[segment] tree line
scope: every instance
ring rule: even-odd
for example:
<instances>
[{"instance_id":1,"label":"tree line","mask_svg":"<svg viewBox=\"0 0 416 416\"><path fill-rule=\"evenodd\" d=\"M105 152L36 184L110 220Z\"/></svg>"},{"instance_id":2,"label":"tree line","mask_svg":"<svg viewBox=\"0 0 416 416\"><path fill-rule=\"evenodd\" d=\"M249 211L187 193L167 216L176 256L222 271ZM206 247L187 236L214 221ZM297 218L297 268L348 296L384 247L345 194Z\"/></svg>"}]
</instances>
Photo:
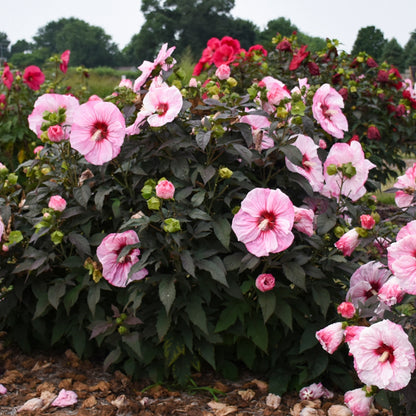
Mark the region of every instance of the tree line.
<instances>
[{"instance_id":1,"label":"tree line","mask_svg":"<svg viewBox=\"0 0 416 416\"><path fill-rule=\"evenodd\" d=\"M220 38L227 35L238 39L245 50L258 43L270 49L272 37L279 33L284 36L290 36L296 30L299 42L308 45L308 50L315 51L325 48L326 42L324 38L310 36L302 32L288 19L281 17L270 20L263 30L250 21L232 17L230 13L235 4L235 0L142 0L141 11L145 19L145 23L121 51L111 38L101 27L91 25L83 20L72 17L52 21L39 29L31 42L22 39L11 45L6 33L0 31L0 53L5 60L19 67L30 65L42 65L50 56L61 53L67 49L71 49L71 65L76 66L83 65L89 68L104 66L116 67L123 66L136 66L144 60L155 55L162 44L166 42L176 46L175 56L180 57L186 54L194 61L198 59L208 40L212 37ZM381 30L372 26L360 29L353 47L352 55L364 50L377 61L387 60L403 71L411 65L416 65L416 30L410 34L410 38L404 48L395 39L387 40Z\"/></svg>"}]
</instances>

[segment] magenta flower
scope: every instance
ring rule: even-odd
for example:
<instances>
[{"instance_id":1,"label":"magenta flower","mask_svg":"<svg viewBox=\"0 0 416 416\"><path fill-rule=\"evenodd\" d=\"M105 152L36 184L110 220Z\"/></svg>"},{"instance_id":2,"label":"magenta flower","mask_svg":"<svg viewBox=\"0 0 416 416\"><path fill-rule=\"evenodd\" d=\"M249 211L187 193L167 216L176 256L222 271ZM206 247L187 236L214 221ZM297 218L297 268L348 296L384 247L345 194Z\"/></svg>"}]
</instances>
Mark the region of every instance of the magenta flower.
<instances>
[{"instance_id":1,"label":"magenta flower","mask_svg":"<svg viewBox=\"0 0 416 416\"><path fill-rule=\"evenodd\" d=\"M344 318L349 319L353 317L356 311L355 307L354 306L351 302L342 302L337 308L337 312Z\"/></svg>"},{"instance_id":2,"label":"magenta flower","mask_svg":"<svg viewBox=\"0 0 416 416\"><path fill-rule=\"evenodd\" d=\"M261 292L265 292L269 291L273 289L275 285L275 279L273 275L272 274L264 273L265 274L260 274L256 279L255 286L256 284L257 289L261 291Z\"/></svg>"},{"instance_id":3,"label":"magenta flower","mask_svg":"<svg viewBox=\"0 0 416 416\"><path fill-rule=\"evenodd\" d=\"M61 61L59 67L62 73L66 73L67 72L70 56L70 50L65 50L61 55Z\"/></svg>"},{"instance_id":4,"label":"magenta flower","mask_svg":"<svg viewBox=\"0 0 416 416\"><path fill-rule=\"evenodd\" d=\"M416 188L416 163L411 167L409 167L406 171L404 175L398 177L396 182L393 187L398 189L395 195L395 199L396 205L400 208L404 208L408 207L413 203L414 195Z\"/></svg>"},{"instance_id":5,"label":"magenta flower","mask_svg":"<svg viewBox=\"0 0 416 416\"><path fill-rule=\"evenodd\" d=\"M41 128L45 120L43 117L45 112L48 112L57 114L59 109L65 109L65 120L61 126L65 132L65 139L69 139L69 129L72 124L75 111L79 108L79 104L78 99L70 95L52 94L44 94L37 99L34 104L34 108L32 112L28 117L29 127L40 139L42 132Z\"/></svg>"},{"instance_id":6,"label":"magenta flower","mask_svg":"<svg viewBox=\"0 0 416 416\"><path fill-rule=\"evenodd\" d=\"M342 96L332 87L328 84L323 84L316 92L313 98L313 102L312 109L314 117L321 126L324 131L336 138L340 139L344 137L344 131L348 131L348 122L341 109L344 107L344 102Z\"/></svg>"},{"instance_id":7,"label":"magenta flower","mask_svg":"<svg viewBox=\"0 0 416 416\"><path fill-rule=\"evenodd\" d=\"M143 106L139 114L141 113L147 115L147 121L151 127L160 127L174 120L181 110L183 102L182 96L178 88L174 86L169 87L166 83L160 83L156 80L154 80L151 85L148 92L143 99Z\"/></svg>"},{"instance_id":8,"label":"magenta flower","mask_svg":"<svg viewBox=\"0 0 416 416\"><path fill-rule=\"evenodd\" d=\"M0 242L2 239L5 228L4 224L1 217L0 218Z\"/></svg>"},{"instance_id":9,"label":"magenta flower","mask_svg":"<svg viewBox=\"0 0 416 416\"><path fill-rule=\"evenodd\" d=\"M51 197L48 203L48 207L56 211L57 211L61 212L65 210L66 206L66 200L59 195L55 195Z\"/></svg>"},{"instance_id":10,"label":"magenta flower","mask_svg":"<svg viewBox=\"0 0 416 416\"><path fill-rule=\"evenodd\" d=\"M89 162L95 165L101 165L115 158L119 153L125 137L125 121L123 116L117 106L109 102L97 101L90 101L81 105L76 113L75 113L70 136L71 147L80 152L85 158Z\"/></svg>"},{"instance_id":11,"label":"magenta flower","mask_svg":"<svg viewBox=\"0 0 416 416\"><path fill-rule=\"evenodd\" d=\"M402 389L410 382L411 375L415 368L415 358L413 346L409 341L407 335L401 326L388 320L384 320L363 329L359 335L357 342L353 342L349 344L350 352L354 358L354 366L361 381L366 384L370 385L374 385L381 389L385 389L395 391Z\"/></svg>"},{"instance_id":12,"label":"magenta flower","mask_svg":"<svg viewBox=\"0 0 416 416\"><path fill-rule=\"evenodd\" d=\"M330 354L333 354L338 347L340 346L343 341L344 335L344 330L342 326L342 322L338 322L331 324L324 328L316 332L315 336L321 344L322 348Z\"/></svg>"},{"instance_id":13,"label":"magenta flower","mask_svg":"<svg viewBox=\"0 0 416 416\"><path fill-rule=\"evenodd\" d=\"M291 231L294 223L294 207L288 196L278 189L275 190L259 188L255 188L248 193L242 202L240 210L234 217L232 223L232 228L238 240L244 243L248 251L257 257L266 256L272 253L281 252L290 246L293 242L294 236Z\"/></svg>"},{"instance_id":14,"label":"magenta flower","mask_svg":"<svg viewBox=\"0 0 416 416\"><path fill-rule=\"evenodd\" d=\"M173 199L174 195L175 189L174 185L169 181L165 179L159 181L155 188L156 194L157 197L163 199Z\"/></svg>"},{"instance_id":15,"label":"magenta flower","mask_svg":"<svg viewBox=\"0 0 416 416\"><path fill-rule=\"evenodd\" d=\"M291 99L291 95L286 85L281 81L274 78L270 76L266 76L266 77L262 79L261 84L262 85L266 86L267 92L267 96L268 102L264 106L265 111L270 112L276 111L274 106L278 106L282 100L287 99Z\"/></svg>"},{"instance_id":16,"label":"magenta flower","mask_svg":"<svg viewBox=\"0 0 416 416\"><path fill-rule=\"evenodd\" d=\"M292 144L298 148L302 154L302 166L295 165L287 158L285 158L286 167L289 171L298 173L306 178L315 192L321 191L324 181L324 177L322 171L322 163L317 152L318 146L314 143L313 139L308 136L299 134L296 139Z\"/></svg>"},{"instance_id":17,"label":"magenta flower","mask_svg":"<svg viewBox=\"0 0 416 416\"><path fill-rule=\"evenodd\" d=\"M299 396L301 400L314 400L322 398L320 397L327 398L331 398L335 395L327 389L321 384L323 383L313 383L310 385L302 388L299 392Z\"/></svg>"},{"instance_id":18,"label":"magenta flower","mask_svg":"<svg viewBox=\"0 0 416 416\"><path fill-rule=\"evenodd\" d=\"M310 209L294 207L294 214L295 212L294 221L294 228L299 231L311 237L314 233L314 212Z\"/></svg>"},{"instance_id":19,"label":"magenta flower","mask_svg":"<svg viewBox=\"0 0 416 416\"><path fill-rule=\"evenodd\" d=\"M58 395L52 403L51 406L59 407L63 407L72 406L72 405L77 403L77 394L73 391L62 389L61 389Z\"/></svg>"},{"instance_id":20,"label":"magenta flower","mask_svg":"<svg viewBox=\"0 0 416 416\"><path fill-rule=\"evenodd\" d=\"M134 273L129 279L129 273L133 265L139 261L140 250L136 248L132 248L128 253L121 257L120 254L125 246L139 244L139 239L136 233L132 229L121 233L113 233L106 236L97 248L97 256L103 267L102 276L112 285L118 287L126 287L131 281L143 279L148 273L147 269L142 269Z\"/></svg>"},{"instance_id":21,"label":"magenta flower","mask_svg":"<svg viewBox=\"0 0 416 416\"><path fill-rule=\"evenodd\" d=\"M23 74L23 82L31 89L36 91L40 89L40 86L44 83L45 79L45 75L43 73L40 68L34 65L29 65L31 66L26 67Z\"/></svg>"},{"instance_id":22,"label":"magenta flower","mask_svg":"<svg viewBox=\"0 0 416 416\"><path fill-rule=\"evenodd\" d=\"M359 235L355 228L353 228L340 237L338 241L334 244L336 248L342 251L343 255L346 256L351 256L351 255L357 246L358 248L359 242Z\"/></svg>"},{"instance_id":23,"label":"magenta flower","mask_svg":"<svg viewBox=\"0 0 416 416\"><path fill-rule=\"evenodd\" d=\"M380 289L387 281L392 273L381 263L376 261L371 261L359 267L353 274L350 279L350 287L346 296L346 300L352 303L356 308L365 303L370 298L373 296L377 296Z\"/></svg>"},{"instance_id":24,"label":"magenta flower","mask_svg":"<svg viewBox=\"0 0 416 416\"><path fill-rule=\"evenodd\" d=\"M397 277L393 276L383 284L378 292L378 299L385 304L390 307L396 304L401 302L403 298L405 293L401 286L400 280Z\"/></svg>"},{"instance_id":25,"label":"magenta flower","mask_svg":"<svg viewBox=\"0 0 416 416\"><path fill-rule=\"evenodd\" d=\"M60 125L53 125L55 126L50 126L47 131L47 134L50 141L55 142L60 142L64 140L65 140L65 132Z\"/></svg>"},{"instance_id":26,"label":"magenta flower","mask_svg":"<svg viewBox=\"0 0 416 416\"><path fill-rule=\"evenodd\" d=\"M368 416L374 400L374 395L367 396L366 387L360 388L348 391L344 394L344 401L353 414L355 416Z\"/></svg>"},{"instance_id":27,"label":"magenta flower","mask_svg":"<svg viewBox=\"0 0 416 416\"><path fill-rule=\"evenodd\" d=\"M376 166L366 159L360 143L356 141L349 143L335 143L331 148L324 164L324 172L325 184L321 193L328 197L334 197L338 199L341 194L355 201L362 197L366 193L365 184L367 180L369 171Z\"/></svg>"},{"instance_id":28,"label":"magenta flower","mask_svg":"<svg viewBox=\"0 0 416 416\"><path fill-rule=\"evenodd\" d=\"M13 81L14 78L9 66L7 63L4 63L4 69L1 78L4 85L10 90L12 85Z\"/></svg>"}]
</instances>

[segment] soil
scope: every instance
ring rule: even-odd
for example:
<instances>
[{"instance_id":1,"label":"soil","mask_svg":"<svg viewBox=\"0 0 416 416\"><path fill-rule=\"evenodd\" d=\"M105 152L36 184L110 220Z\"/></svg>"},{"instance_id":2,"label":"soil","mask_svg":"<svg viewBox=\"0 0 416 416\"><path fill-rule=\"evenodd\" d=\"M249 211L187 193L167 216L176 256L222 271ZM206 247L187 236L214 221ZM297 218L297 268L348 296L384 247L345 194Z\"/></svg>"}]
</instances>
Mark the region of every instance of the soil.
<instances>
[{"instance_id":1,"label":"soil","mask_svg":"<svg viewBox=\"0 0 416 416\"><path fill-rule=\"evenodd\" d=\"M264 381L246 374L240 382L230 382L212 374L194 374L195 387L180 391L153 384L149 381L133 381L118 370L112 373L103 371L102 364L88 361L81 361L71 349L60 355L33 354L29 356L11 348L0 351L0 381L7 389L7 393L0 395L0 415L45 415L66 416L70 415L131 416L173 415L192 416L224 416L228 415L243 416L255 415L274 416L309 416L313 415L346 416L351 415L344 406L340 407L343 403L343 397L337 394L331 399L308 401L301 401L296 393L283 396L279 405L279 397L268 393L268 384ZM78 401L73 405L61 408L52 405L53 400L61 389L75 391ZM373 408L372 414L386 416L390 414L385 410ZM32 406L33 410L24 410L24 406ZM209 389L215 389L214 395ZM302 411L306 407L310 408Z\"/></svg>"}]
</instances>

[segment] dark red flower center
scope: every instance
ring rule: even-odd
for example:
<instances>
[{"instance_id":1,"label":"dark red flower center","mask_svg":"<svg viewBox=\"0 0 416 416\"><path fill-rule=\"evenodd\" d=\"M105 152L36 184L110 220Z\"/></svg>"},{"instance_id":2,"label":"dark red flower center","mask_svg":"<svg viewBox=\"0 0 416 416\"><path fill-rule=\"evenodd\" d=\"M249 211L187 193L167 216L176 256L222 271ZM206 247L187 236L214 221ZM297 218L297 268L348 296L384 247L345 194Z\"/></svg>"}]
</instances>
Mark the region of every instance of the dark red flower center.
<instances>
[{"instance_id":1,"label":"dark red flower center","mask_svg":"<svg viewBox=\"0 0 416 416\"><path fill-rule=\"evenodd\" d=\"M309 173L310 172L312 168L311 169L311 164L309 163L309 159L307 155L305 154L304 153L302 160L302 165L305 171Z\"/></svg>"},{"instance_id":2,"label":"dark red flower center","mask_svg":"<svg viewBox=\"0 0 416 416\"><path fill-rule=\"evenodd\" d=\"M169 108L168 104L166 103L159 103L159 104L157 108L157 112L159 116L161 116L165 115Z\"/></svg>"},{"instance_id":3,"label":"dark red flower center","mask_svg":"<svg viewBox=\"0 0 416 416\"><path fill-rule=\"evenodd\" d=\"M378 282L372 282L371 285L371 289L368 290L365 294L366 299L368 299L372 297L373 296L377 295L380 288L380 283Z\"/></svg>"},{"instance_id":4,"label":"dark red flower center","mask_svg":"<svg viewBox=\"0 0 416 416\"><path fill-rule=\"evenodd\" d=\"M387 345L383 343L381 343L380 347L378 347L375 351L379 357L378 361L383 362L389 361L389 363L393 363L395 358L394 355L394 349L390 346Z\"/></svg>"},{"instance_id":5,"label":"dark red flower center","mask_svg":"<svg viewBox=\"0 0 416 416\"><path fill-rule=\"evenodd\" d=\"M273 212L263 211L260 215L260 217L258 223L258 228L262 231L269 231L269 230L274 228L275 226L276 217Z\"/></svg>"},{"instance_id":6,"label":"dark red flower center","mask_svg":"<svg viewBox=\"0 0 416 416\"><path fill-rule=\"evenodd\" d=\"M100 121L96 121L98 122L95 122L91 130L91 136L92 140L97 141L99 141L107 138L108 134L108 124Z\"/></svg>"}]
</instances>

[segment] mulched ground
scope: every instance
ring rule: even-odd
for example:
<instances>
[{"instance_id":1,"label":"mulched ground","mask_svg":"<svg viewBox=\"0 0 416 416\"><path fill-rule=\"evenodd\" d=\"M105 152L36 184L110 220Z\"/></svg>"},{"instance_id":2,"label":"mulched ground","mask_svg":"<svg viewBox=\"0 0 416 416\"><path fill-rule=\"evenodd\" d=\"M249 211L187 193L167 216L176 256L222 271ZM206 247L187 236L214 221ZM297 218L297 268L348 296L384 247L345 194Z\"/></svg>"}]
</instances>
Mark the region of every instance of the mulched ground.
<instances>
[{"instance_id":1,"label":"mulched ground","mask_svg":"<svg viewBox=\"0 0 416 416\"><path fill-rule=\"evenodd\" d=\"M228 415L243 416L255 415L274 416L326 416L346 416L350 415L342 405L344 400L339 394L330 400L301 401L296 394L283 396L279 405L279 398L268 393L267 382L247 376L239 382L229 382L211 374L194 374L193 378L198 388L186 391L176 391L144 381L133 381L119 371L112 373L104 372L100 364L80 360L70 349L60 355L48 355L36 354L28 356L15 349L8 348L0 351L0 381L8 390L6 394L0 396L0 415L45 415L66 416L70 415L131 416L173 415L194 416L224 416ZM61 389L74 391L78 397L77 403L69 407L61 408L50 405ZM19 409L29 400L38 407L29 411ZM389 416L387 411L374 409L373 415ZM214 388L218 392L215 397L207 391L205 387Z\"/></svg>"}]
</instances>

